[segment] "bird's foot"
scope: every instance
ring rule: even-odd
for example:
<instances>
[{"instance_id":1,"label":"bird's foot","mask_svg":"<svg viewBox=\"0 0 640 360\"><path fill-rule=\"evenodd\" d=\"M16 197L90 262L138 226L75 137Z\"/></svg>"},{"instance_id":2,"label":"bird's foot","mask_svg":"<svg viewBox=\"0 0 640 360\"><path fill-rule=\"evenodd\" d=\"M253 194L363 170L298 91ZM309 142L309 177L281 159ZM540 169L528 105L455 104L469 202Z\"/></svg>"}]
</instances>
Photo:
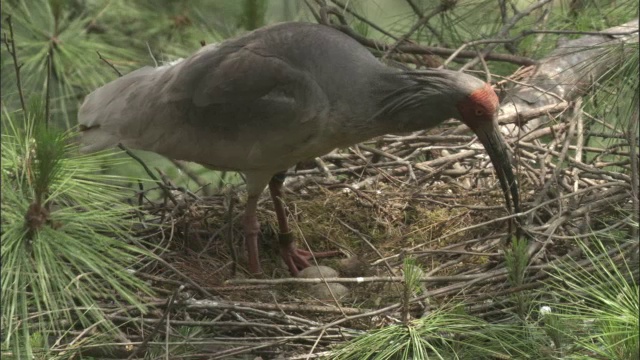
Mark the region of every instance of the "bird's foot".
<instances>
[{"instance_id":1,"label":"bird's foot","mask_svg":"<svg viewBox=\"0 0 640 360\"><path fill-rule=\"evenodd\" d=\"M321 258L339 255L340 251L312 252L297 248L296 246L294 237L292 232L279 234L280 253L291 274L295 276L303 269L311 266L310 261L315 258Z\"/></svg>"}]
</instances>

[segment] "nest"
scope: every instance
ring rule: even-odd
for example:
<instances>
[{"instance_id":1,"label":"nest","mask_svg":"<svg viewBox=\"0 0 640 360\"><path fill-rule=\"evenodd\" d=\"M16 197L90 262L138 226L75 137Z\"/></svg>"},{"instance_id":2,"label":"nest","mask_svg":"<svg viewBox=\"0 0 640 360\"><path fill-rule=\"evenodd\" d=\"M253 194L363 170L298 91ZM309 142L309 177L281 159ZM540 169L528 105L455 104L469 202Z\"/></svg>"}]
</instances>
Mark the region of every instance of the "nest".
<instances>
[{"instance_id":1,"label":"nest","mask_svg":"<svg viewBox=\"0 0 640 360\"><path fill-rule=\"evenodd\" d=\"M351 290L345 298L318 299L311 297L302 283L323 281L318 279L291 279L277 253L277 224L270 199L265 195L258 212L262 228L261 254L265 276L254 280L246 271L240 218L244 209L242 188L226 188L206 197L177 189L165 178L166 201L143 203L141 216L148 225L138 234L155 246L161 259L138 273L151 283L160 297L146 301L154 311L145 315L114 316L113 321L126 323L131 330L126 337L133 343L150 345L156 337L175 336L188 326L199 353L214 359L246 353L272 358L277 354L297 354L320 353L367 330L399 321L401 316L418 317L435 307L464 303L467 313L495 322L514 316L512 294L539 289L555 265L568 258L579 260L582 255L575 240L617 232L622 238L634 236L631 216L633 212L632 175L629 141L619 134L590 134L609 138L603 147L586 147L575 130L582 118L563 116L562 109L532 130L516 132L518 137L505 137L513 150L523 212L511 216L504 207L503 196L487 155L473 136L460 132L459 124L451 121L436 129L404 135L387 135L368 143L331 153L288 174L285 199L299 246L320 250L340 249L344 256L320 261L339 270L342 278L336 279ZM529 244L530 263L521 285L510 285L503 255L511 236L508 223L516 217ZM424 271L422 293L408 296L403 292L402 263L406 257L414 258ZM637 252L637 241L612 247L612 255L624 257L626 252Z\"/></svg>"}]
</instances>

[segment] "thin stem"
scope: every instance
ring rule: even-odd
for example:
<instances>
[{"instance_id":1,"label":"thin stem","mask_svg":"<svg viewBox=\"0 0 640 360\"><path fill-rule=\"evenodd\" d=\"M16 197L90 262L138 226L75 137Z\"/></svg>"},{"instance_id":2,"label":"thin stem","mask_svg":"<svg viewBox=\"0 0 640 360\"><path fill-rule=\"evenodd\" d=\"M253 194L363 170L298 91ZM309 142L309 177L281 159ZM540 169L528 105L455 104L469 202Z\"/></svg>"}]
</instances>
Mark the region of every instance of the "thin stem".
<instances>
[{"instance_id":1,"label":"thin stem","mask_svg":"<svg viewBox=\"0 0 640 360\"><path fill-rule=\"evenodd\" d=\"M24 116L26 116L27 110L25 103L24 96L22 90L20 71L22 65L18 65L18 63L15 45L14 33L12 23L12 18L10 14L6 19L9 29L9 38L8 40L5 33L3 39L8 51L12 57L16 75L17 86L22 109Z\"/></svg>"},{"instance_id":2,"label":"thin stem","mask_svg":"<svg viewBox=\"0 0 640 360\"><path fill-rule=\"evenodd\" d=\"M639 177L637 148L638 140L638 132L639 114L637 106L633 112L628 128L629 146L629 156L631 160L631 186L634 219L635 223L631 230L632 232L632 238L638 239L638 227L640 224L640 181Z\"/></svg>"},{"instance_id":3,"label":"thin stem","mask_svg":"<svg viewBox=\"0 0 640 360\"><path fill-rule=\"evenodd\" d=\"M398 38L392 34L384 29L351 9L348 5L343 3L338 0L330 0L335 4L341 7L345 11L350 14L354 17L370 26L381 33L395 40Z\"/></svg>"},{"instance_id":4,"label":"thin stem","mask_svg":"<svg viewBox=\"0 0 640 360\"><path fill-rule=\"evenodd\" d=\"M388 47L385 53L382 57L382 59L386 59L391 53L395 51L398 46L404 42L414 33L421 27L427 23L432 18L438 14L446 11L450 9L450 7L444 4L440 5L428 14L424 15L410 28L408 32L401 36L395 43Z\"/></svg>"},{"instance_id":5,"label":"thin stem","mask_svg":"<svg viewBox=\"0 0 640 360\"><path fill-rule=\"evenodd\" d=\"M53 52L51 46L47 55L46 64L47 62L47 71L46 86L45 109L45 115L44 119L45 129L48 129L49 122L50 116L50 87L52 66L51 61L52 63L52 54Z\"/></svg>"},{"instance_id":6,"label":"thin stem","mask_svg":"<svg viewBox=\"0 0 640 360\"><path fill-rule=\"evenodd\" d=\"M527 16L535 10L551 2L551 0L541 0L533 4L526 9L512 17L501 29L497 35L498 38L502 38L506 36L511 29L515 26L518 21ZM481 56L486 59L488 54L499 44L495 43L488 46L482 51ZM478 56L475 59L469 62L462 67L461 70L462 71L466 70L476 65L480 61Z\"/></svg>"},{"instance_id":7,"label":"thin stem","mask_svg":"<svg viewBox=\"0 0 640 360\"><path fill-rule=\"evenodd\" d=\"M402 53L424 55L430 55L449 56L457 50L447 48L426 46L410 43L398 44L395 50ZM391 45L375 40L367 38L357 33L347 26L341 25L331 25L335 28L343 32L353 38L361 44L367 47L375 49L379 51L387 51ZM505 54L498 54L492 53L484 56L485 60L492 60L502 62L506 62L521 65L536 65L537 61L527 57ZM478 54L474 51L460 51L457 57L464 58L476 58Z\"/></svg>"},{"instance_id":8,"label":"thin stem","mask_svg":"<svg viewBox=\"0 0 640 360\"><path fill-rule=\"evenodd\" d=\"M145 171L156 183L163 191L166 197L168 197L174 205L178 205L177 201L171 192L167 187L149 168L143 160L132 152L122 144L118 144L118 147L139 163L143 167Z\"/></svg>"},{"instance_id":9,"label":"thin stem","mask_svg":"<svg viewBox=\"0 0 640 360\"><path fill-rule=\"evenodd\" d=\"M118 76L122 77L123 75L115 66L101 55L99 51L96 51L96 52L101 60L111 67L118 75Z\"/></svg>"},{"instance_id":10,"label":"thin stem","mask_svg":"<svg viewBox=\"0 0 640 360\"><path fill-rule=\"evenodd\" d=\"M145 338L141 344L132 352L128 359L134 359L139 352L145 350L149 342L159 331L161 326L167 318L175 301L175 299L179 292L181 292L186 286L182 285L176 289L166 303L166 308L163 315L161 319L158 320L153 329Z\"/></svg>"}]
</instances>

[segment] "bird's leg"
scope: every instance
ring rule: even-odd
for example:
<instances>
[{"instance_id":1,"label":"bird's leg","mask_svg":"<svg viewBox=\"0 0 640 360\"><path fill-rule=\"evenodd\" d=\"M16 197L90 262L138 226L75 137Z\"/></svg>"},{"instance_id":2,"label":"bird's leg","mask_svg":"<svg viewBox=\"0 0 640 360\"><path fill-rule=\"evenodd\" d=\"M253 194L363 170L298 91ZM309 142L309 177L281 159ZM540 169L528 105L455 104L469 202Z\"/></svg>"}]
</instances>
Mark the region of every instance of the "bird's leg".
<instances>
[{"instance_id":1,"label":"bird's leg","mask_svg":"<svg viewBox=\"0 0 640 360\"><path fill-rule=\"evenodd\" d=\"M269 184L269 189L273 202L279 228L279 240L280 254L292 275L297 275L300 269L310 266L307 257L298 255L298 250L296 247L295 240L288 224L288 212L283 203L282 196L282 187L284 180L284 174L280 173L273 176Z\"/></svg>"},{"instance_id":2,"label":"bird's leg","mask_svg":"<svg viewBox=\"0 0 640 360\"><path fill-rule=\"evenodd\" d=\"M315 257L325 257L338 255L339 251L331 251L318 253L314 253L297 248L293 234L288 225L288 212L284 205L282 198L282 187L284 180L284 174L280 173L273 176L269 184L270 193L273 201L279 227L279 243L281 256L294 277L301 270L310 266L309 260Z\"/></svg>"},{"instance_id":3,"label":"bird's leg","mask_svg":"<svg viewBox=\"0 0 640 360\"><path fill-rule=\"evenodd\" d=\"M253 274L258 274L262 273L259 258L258 241L258 237L260 226L256 215L258 199L259 199L259 194L257 195L249 195L246 205L243 221L243 225L245 234L245 244L248 255L248 263L249 271Z\"/></svg>"}]
</instances>

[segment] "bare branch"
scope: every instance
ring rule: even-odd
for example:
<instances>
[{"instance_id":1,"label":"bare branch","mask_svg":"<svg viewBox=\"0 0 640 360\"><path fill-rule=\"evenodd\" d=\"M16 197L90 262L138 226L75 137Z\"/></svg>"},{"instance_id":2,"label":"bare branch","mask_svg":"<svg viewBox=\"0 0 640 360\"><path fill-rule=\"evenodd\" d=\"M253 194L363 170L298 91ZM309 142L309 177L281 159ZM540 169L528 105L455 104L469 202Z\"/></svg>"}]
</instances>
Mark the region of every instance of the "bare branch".
<instances>
[{"instance_id":1,"label":"bare branch","mask_svg":"<svg viewBox=\"0 0 640 360\"><path fill-rule=\"evenodd\" d=\"M9 38L7 38L6 32L3 36L3 40L7 49L7 50L12 57L15 72L16 76L16 83L22 110L23 110L23 115L26 116L27 110L24 98L22 87L20 74L20 70L22 66L18 64L17 54L15 45L15 41L12 20L11 14L5 19L9 28Z\"/></svg>"}]
</instances>

